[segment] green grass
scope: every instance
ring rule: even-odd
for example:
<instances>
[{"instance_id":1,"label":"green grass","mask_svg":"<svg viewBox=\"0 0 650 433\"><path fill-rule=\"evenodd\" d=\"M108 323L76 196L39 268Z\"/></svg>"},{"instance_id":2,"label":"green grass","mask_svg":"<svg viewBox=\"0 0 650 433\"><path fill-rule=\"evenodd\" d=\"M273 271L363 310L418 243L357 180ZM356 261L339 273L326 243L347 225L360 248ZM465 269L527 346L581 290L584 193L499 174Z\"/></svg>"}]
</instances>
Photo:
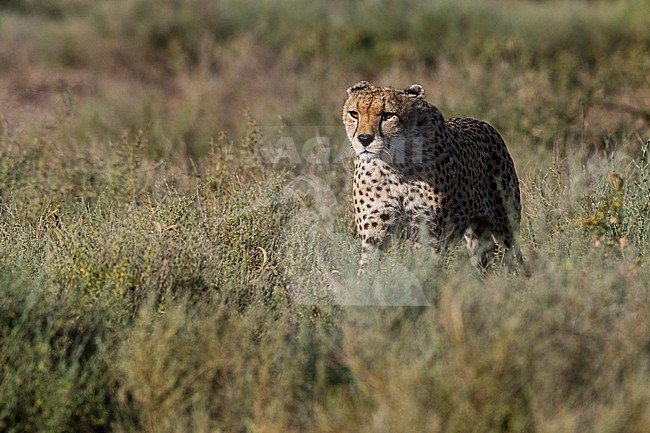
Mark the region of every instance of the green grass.
<instances>
[{"instance_id":1,"label":"green grass","mask_svg":"<svg viewBox=\"0 0 650 433\"><path fill-rule=\"evenodd\" d=\"M141 0L40 2L15 0L0 6L0 428L9 432L383 432L650 432L650 320L648 107L650 37L647 2L488 1L328 4L319 2L163 1L154 8ZM453 251L443 272L432 269L427 248L414 252L400 244L392 245L366 277L356 277L360 246L355 236L350 203L351 166L339 113L346 87L362 78L400 87L419 81L444 114L486 118L503 132L520 174L523 206L521 243L532 277L508 276L500 268L480 281L473 277L462 247Z\"/></svg>"}]
</instances>

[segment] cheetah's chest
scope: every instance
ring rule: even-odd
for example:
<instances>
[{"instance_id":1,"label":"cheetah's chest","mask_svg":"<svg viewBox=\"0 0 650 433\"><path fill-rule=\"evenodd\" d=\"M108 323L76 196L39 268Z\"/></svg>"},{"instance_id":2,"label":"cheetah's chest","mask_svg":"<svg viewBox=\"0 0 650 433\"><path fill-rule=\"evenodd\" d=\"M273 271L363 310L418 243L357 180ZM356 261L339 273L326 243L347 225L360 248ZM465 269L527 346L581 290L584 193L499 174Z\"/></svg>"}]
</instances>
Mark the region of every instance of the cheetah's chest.
<instances>
[{"instance_id":1,"label":"cheetah's chest","mask_svg":"<svg viewBox=\"0 0 650 433\"><path fill-rule=\"evenodd\" d=\"M398 204L398 200L403 188L400 184L399 174L384 164L377 160L359 162L355 167L354 198L358 207L357 211L369 210L375 208L384 204L388 206Z\"/></svg>"},{"instance_id":2,"label":"cheetah's chest","mask_svg":"<svg viewBox=\"0 0 650 433\"><path fill-rule=\"evenodd\" d=\"M355 176L353 192L356 218L359 229L364 229L365 221L378 215L382 221L393 220L397 217L403 219L428 218L433 216L444 201L444 194L428 181L414 177L407 177L391 166L380 160L358 161L355 167Z\"/></svg>"}]
</instances>

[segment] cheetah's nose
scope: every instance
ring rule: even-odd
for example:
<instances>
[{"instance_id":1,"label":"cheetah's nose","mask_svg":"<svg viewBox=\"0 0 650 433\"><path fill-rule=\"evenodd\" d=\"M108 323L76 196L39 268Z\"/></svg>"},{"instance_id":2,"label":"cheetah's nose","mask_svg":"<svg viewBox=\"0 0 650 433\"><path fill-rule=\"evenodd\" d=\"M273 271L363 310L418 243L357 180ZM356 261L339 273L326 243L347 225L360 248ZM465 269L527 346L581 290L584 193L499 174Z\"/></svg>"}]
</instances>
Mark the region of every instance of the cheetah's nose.
<instances>
[{"instance_id":1,"label":"cheetah's nose","mask_svg":"<svg viewBox=\"0 0 650 433\"><path fill-rule=\"evenodd\" d=\"M359 134L357 138L364 148L371 144L374 140L374 136L370 134Z\"/></svg>"}]
</instances>

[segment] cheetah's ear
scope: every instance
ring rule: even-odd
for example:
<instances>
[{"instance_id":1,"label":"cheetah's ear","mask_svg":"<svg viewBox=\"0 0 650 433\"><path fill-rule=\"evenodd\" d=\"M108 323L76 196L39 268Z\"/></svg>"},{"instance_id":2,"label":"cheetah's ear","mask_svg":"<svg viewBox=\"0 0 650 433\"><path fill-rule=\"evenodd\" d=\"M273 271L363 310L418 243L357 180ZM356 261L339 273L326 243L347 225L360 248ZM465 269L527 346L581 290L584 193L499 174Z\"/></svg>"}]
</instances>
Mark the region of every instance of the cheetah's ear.
<instances>
[{"instance_id":1,"label":"cheetah's ear","mask_svg":"<svg viewBox=\"0 0 650 433\"><path fill-rule=\"evenodd\" d=\"M405 93L410 96L417 97L423 97L425 92L423 87L421 85L417 84L413 84L408 88L404 90Z\"/></svg>"},{"instance_id":2,"label":"cheetah's ear","mask_svg":"<svg viewBox=\"0 0 650 433\"><path fill-rule=\"evenodd\" d=\"M353 86L347 89L347 94L350 95L355 92L369 87L372 85L369 82L365 81L361 81L359 82Z\"/></svg>"}]
</instances>

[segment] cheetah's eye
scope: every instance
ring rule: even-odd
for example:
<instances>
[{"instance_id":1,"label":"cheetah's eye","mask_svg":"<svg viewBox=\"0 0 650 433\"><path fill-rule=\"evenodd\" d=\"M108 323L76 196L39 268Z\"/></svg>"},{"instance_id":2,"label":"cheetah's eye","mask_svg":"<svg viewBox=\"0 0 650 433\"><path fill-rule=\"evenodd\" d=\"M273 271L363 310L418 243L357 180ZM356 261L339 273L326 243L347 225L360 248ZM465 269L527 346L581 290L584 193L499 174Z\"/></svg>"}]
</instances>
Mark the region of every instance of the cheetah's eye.
<instances>
[{"instance_id":1,"label":"cheetah's eye","mask_svg":"<svg viewBox=\"0 0 650 433\"><path fill-rule=\"evenodd\" d=\"M384 113L382 113L381 117L382 121L387 121L395 119L397 117L396 114L388 112Z\"/></svg>"},{"instance_id":2,"label":"cheetah's eye","mask_svg":"<svg viewBox=\"0 0 650 433\"><path fill-rule=\"evenodd\" d=\"M358 113L355 111L349 111L348 113L351 118L357 120L358 118Z\"/></svg>"}]
</instances>

